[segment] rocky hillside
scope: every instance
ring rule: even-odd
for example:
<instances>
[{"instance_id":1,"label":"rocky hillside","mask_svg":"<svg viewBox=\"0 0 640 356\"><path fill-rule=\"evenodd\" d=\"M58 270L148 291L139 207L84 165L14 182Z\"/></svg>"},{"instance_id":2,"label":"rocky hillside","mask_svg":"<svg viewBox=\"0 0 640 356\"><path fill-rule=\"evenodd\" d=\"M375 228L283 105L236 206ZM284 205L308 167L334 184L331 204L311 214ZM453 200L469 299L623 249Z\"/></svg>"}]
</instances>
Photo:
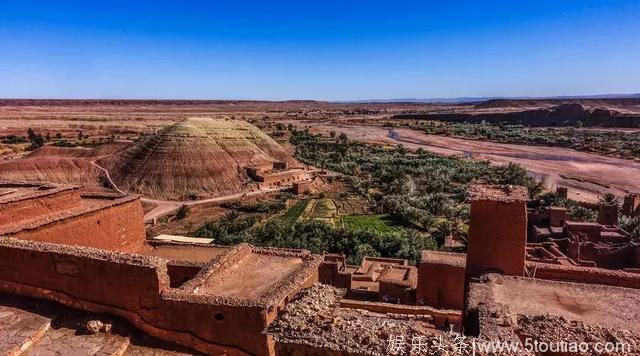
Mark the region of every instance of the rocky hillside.
<instances>
[{"instance_id":1,"label":"rocky hillside","mask_svg":"<svg viewBox=\"0 0 640 356\"><path fill-rule=\"evenodd\" d=\"M602 107L588 107L580 103L571 102L555 106L524 110L502 112L498 111L492 112L462 112L440 113L409 113L396 115L392 118L401 119L430 120L453 122L478 122L515 124L536 127L571 126L582 125L586 127L607 127L636 128L640 126L640 112Z\"/></svg>"},{"instance_id":2,"label":"rocky hillside","mask_svg":"<svg viewBox=\"0 0 640 356\"><path fill-rule=\"evenodd\" d=\"M248 180L244 168L252 164L277 161L292 162L292 158L288 156L282 147L258 128L244 121L204 118L189 118L166 128L154 135L149 135L122 152L100 163L108 169L114 182L120 188L131 192L162 199L187 199L195 195L204 195L211 196L239 192Z\"/></svg>"}]
</instances>

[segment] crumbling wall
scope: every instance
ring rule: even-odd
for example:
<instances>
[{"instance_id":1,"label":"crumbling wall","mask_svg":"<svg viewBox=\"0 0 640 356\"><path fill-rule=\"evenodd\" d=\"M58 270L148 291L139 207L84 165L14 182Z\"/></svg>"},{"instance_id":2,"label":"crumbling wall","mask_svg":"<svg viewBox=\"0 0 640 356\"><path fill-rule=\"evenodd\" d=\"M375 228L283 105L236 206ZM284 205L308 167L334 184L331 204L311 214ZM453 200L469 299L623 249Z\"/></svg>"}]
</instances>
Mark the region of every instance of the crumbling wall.
<instances>
[{"instance_id":1,"label":"crumbling wall","mask_svg":"<svg viewBox=\"0 0 640 356\"><path fill-rule=\"evenodd\" d=\"M169 285L163 263L157 259L135 255L128 255L107 251L70 246L18 240L0 237L0 281L31 286L44 291L48 290L62 293L70 298L81 301L111 306L130 311L139 312L144 308L160 305L160 290Z\"/></svg>"},{"instance_id":2,"label":"crumbling wall","mask_svg":"<svg viewBox=\"0 0 640 356\"><path fill-rule=\"evenodd\" d=\"M456 329L461 325L461 312L457 310L436 309L428 306L417 306L401 304L394 304L378 302L364 301L349 299L342 299L340 302L340 308L360 309L382 314L420 315L428 315L434 318L434 323L437 327L449 330L448 326L452 326Z\"/></svg>"},{"instance_id":3,"label":"crumbling wall","mask_svg":"<svg viewBox=\"0 0 640 356\"><path fill-rule=\"evenodd\" d=\"M351 289L351 274L344 271L345 263L344 256L335 256L325 255L323 263L320 266L318 270L318 278L320 283L331 285L338 288Z\"/></svg>"},{"instance_id":4,"label":"crumbling wall","mask_svg":"<svg viewBox=\"0 0 640 356\"><path fill-rule=\"evenodd\" d=\"M169 262L167 265L167 271L170 281L170 286L173 288L177 288L181 286L186 282L192 279L202 270L202 266L196 264Z\"/></svg>"},{"instance_id":5,"label":"crumbling wall","mask_svg":"<svg viewBox=\"0 0 640 356\"><path fill-rule=\"evenodd\" d=\"M261 333L267 321L265 304L225 300L210 296L195 296L180 290L170 288L164 260L154 257L131 254L126 254L88 248L20 240L4 237L0 237L0 291L50 300L76 308L99 313L110 313L127 319L135 326L156 337L188 346L202 352L213 354L243 355L248 354L269 354L273 352L273 345L269 338Z\"/></svg>"},{"instance_id":6,"label":"crumbling wall","mask_svg":"<svg viewBox=\"0 0 640 356\"><path fill-rule=\"evenodd\" d=\"M6 235L17 238L27 240L57 243L90 247L115 251L130 252L139 250L144 243L146 236L143 218L143 211L139 200L135 199L84 214L80 214L64 219L41 225L32 226L28 225L21 230Z\"/></svg>"},{"instance_id":7,"label":"crumbling wall","mask_svg":"<svg viewBox=\"0 0 640 356\"><path fill-rule=\"evenodd\" d=\"M588 242L580 243L579 242L580 260L585 261L592 261L596 263L597 267L611 269L615 269L632 268L637 266L635 259L636 246L632 245L616 245Z\"/></svg>"},{"instance_id":8,"label":"crumbling wall","mask_svg":"<svg viewBox=\"0 0 640 356\"><path fill-rule=\"evenodd\" d=\"M299 181L301 182L297 182L293 183L293 185L292 189L294 194L303 194L309 192L311 189L311 181Z\"/></svg>"}]
</instances>

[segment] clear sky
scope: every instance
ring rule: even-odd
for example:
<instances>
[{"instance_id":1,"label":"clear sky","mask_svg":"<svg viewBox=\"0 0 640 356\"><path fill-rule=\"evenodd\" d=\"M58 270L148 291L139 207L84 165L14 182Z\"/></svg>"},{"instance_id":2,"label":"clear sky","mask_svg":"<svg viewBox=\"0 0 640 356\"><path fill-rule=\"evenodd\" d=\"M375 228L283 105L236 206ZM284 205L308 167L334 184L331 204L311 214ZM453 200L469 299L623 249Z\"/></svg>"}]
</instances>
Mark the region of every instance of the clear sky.
<instances>
[{"instance_id":1,"label":"clear sky","mask_svg":"<svg viewBox=\"0 0 640 356\"><path fill-rule=\"evenodd\" d=\"M210 99L305 99L344 100L478 96L545 96L640 92L640 0L428 1L357 1L307 0L285 1L181 1L103 0L54 1L4 0L0 4L0 98L141 98Z\"/></svg>"}]
</instances>

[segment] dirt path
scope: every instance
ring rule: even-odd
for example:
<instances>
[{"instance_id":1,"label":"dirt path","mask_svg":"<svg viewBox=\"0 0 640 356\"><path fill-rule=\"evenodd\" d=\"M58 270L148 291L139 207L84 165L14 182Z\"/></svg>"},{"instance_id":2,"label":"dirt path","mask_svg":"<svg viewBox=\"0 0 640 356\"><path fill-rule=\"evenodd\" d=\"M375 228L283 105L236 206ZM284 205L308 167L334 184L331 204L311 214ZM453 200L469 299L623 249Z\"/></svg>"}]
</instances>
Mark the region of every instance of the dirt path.
<instances>
[{"instance_id":1,"label":"dirt path","mask_svg":"<svg viewBox=\"0 0 640 356\"><path fill-rule=\"evenodd\" d=\"M145 222L149 222L161 217L174 213L182 205L192 206L194 205L210 203L220 203L234 200L245 197L251 197L283 190L289 187L277 187L274 188L244 193L237 193L200 200L192 200L180 201L162 200L145 197L140 197L140 201L156 205L154 209L145 214L144 219ZM99 157L90 162L91 164L101 170L105 175L114 190L115 190L122 194L129 194L118 187L112 179L108 170L96 163L96 161L104 157Z\"/></svg>"},{"instance_id":2,"label":"dirt path","mask_svg":"<svg viewBox=\"0 0 640 356\"><path fill-rule=\"evenodd\" d=\"M390 129L378 126L336 124L325 122L311 125L312 131L325 133L331 131L347 134L350 139L368 143L401 144L410 149L422 148L438 154L463 156L470 158L486 160L498 164L518 163L536 177L545 179L550 190L558 186L564 186L569 188L570 197L580 200L594 202L603 191L610 191L620 196L633 192L640 192L640 163L632 161L582 152L566 148L555 147L506 144L441 136L430 135L411 129L398 128Z\"/></svg>"}]
</instances>

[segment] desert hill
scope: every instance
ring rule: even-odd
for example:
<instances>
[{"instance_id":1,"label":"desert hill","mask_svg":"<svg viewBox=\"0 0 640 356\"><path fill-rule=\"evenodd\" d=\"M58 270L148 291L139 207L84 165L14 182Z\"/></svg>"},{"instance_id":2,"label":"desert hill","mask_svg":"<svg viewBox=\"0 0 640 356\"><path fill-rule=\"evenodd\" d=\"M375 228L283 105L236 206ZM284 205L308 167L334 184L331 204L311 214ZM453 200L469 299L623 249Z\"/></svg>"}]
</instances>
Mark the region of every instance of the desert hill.
<instances>
[{"instance_id":1,"label":"desert hill","mask_svg":"<svg viewBox=\"0 0 640 356\"><path fill-rule=\"evenodd\" d=\"M109 170L114 183L121 189L136 193L163 199L185 199L194 195L218 195L239 192L248 180L244 168L251 165L278 161L293 162L292 158L287 154L281 146L258 128L244 121L204 118L190 118L167 127L156 134L147 136L120 153L99 163Z\"/></svg>"},{"instance_id":2,"label":"desert hill","mask_svg":"<svg viewBox=\"0 0 640 356\"><path fill-rule=\"evenodd\" d=\"M69 184L76 184L93 187L99 185L101 172L98 168L91 165L91 160L96 154L96 150L92 149L75 147L76 148L67 148L46 146L38 149L28 154L22 158L10 161L0 164L0 178L10 180L30 180Z\"/></svg>"}]
</instances>

